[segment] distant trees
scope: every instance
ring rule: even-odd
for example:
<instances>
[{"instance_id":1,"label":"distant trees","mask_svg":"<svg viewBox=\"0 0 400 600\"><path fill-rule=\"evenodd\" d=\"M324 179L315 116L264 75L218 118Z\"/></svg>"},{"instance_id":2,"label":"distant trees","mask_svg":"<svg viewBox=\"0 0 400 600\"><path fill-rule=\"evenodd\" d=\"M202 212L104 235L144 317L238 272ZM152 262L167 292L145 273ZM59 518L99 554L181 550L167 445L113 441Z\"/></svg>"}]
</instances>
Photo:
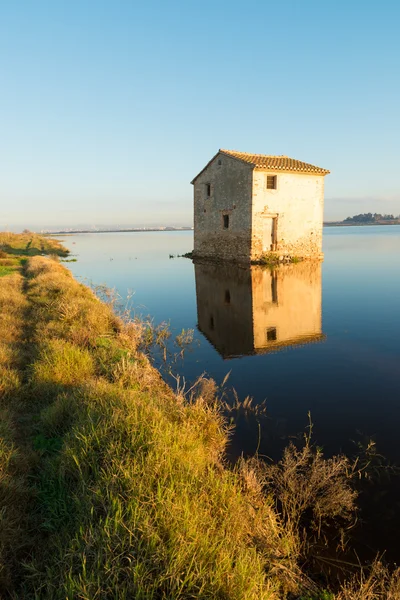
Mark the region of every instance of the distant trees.
<instances>
[{"instance_id":1,"label":"distant trees","mask_svg":"<svg viewBox=\"0 0 400 600\"><path fill-rule=\"evenodd\" d=\"M348 217L343 221L346 223L352 222L353 223L376 223L385 221L389 221L398 220L399 217L394 217L393 214L387 214L383 215L379 213L362 213L364 214L359 214L352 217Z\"/></svg>"}]
</instances>

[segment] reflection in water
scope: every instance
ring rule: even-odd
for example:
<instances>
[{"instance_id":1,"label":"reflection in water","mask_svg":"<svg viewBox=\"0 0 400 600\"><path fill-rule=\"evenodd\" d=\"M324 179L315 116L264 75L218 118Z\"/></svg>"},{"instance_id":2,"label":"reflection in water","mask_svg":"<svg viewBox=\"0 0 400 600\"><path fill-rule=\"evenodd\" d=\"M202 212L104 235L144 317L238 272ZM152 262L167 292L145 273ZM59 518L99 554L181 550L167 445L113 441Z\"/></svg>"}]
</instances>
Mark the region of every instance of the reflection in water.
<instances>
[{"instance_id":1,"label":"reflection in water","mask_svg":"<svg viewBox=\"0 0 400 600\"><path fill-rule=\"evenodd\" d=\"M321 262L304 262L296 265L288 265L272 270L256 266L245 268L237 265L202 263L195 264L198 328L207 338L224 358L267 352L287 346L323 340L321 311L322 299L321 276Z\"/></svg>"}]
</instances>

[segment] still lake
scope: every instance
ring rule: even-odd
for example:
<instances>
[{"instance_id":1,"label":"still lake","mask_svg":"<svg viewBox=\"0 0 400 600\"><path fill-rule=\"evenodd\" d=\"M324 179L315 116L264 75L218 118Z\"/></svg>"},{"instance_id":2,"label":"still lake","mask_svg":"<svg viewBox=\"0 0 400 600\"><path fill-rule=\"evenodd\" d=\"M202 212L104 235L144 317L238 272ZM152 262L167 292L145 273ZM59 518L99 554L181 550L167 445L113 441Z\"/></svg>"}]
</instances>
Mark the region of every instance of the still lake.
<instances>
[{"instance_id":1,"label":"still lake","mask_svg":"<svg viewBox=\"0 0 400 600\"><path fill-rule=\"evenodd\" d=\"M123 298L133 291L133 312L138 315L151 316L155 323L168 322L173 333L188 329L194 329L194 342L172 369L189 383L205 372L219 384L230 371L226 387L235 389L240 399L251 396L256 404L266 400L267 415L261 418L239 415L229 452L233 459L241 453L252 454L258 449L259 453L277 459L290 438L306 430L309 412L314 425L313 434L315 442L329 455L341 452L354 455L358 446L371 437L376 443L378 451L393 463L400 463L400 226L376 226L372 227L324 227L324 262L318 266L302 263L281 268L273 272L266 269L242 269L232 266L193 265L192 260L176 257L193 249L192 231L84 234L64 236L63 241L79 261L67 265L78 279L115 288ZM383 535L384 523L370 526L369 537L374 548L390 547L391 530L398 529L399 521L388 515L387 531ZM392 516L400 510L396 482L380 489L381 501Z\"/></svg>"}]
</instances>

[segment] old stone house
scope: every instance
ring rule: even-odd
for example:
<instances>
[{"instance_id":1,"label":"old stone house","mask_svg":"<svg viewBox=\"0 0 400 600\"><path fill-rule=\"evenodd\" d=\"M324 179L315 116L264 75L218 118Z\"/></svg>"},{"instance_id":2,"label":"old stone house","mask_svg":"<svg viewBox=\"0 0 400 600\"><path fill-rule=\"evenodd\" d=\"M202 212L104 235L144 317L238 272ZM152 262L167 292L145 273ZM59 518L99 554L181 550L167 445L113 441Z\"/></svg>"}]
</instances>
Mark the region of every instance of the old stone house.
<instances>
[{"instance_id":1,"label":"old stone house","mask_svg":"<svg viewBox=\"0 0 400 600\"><path fill-rule=\"evenodd\" d=\"M219 150L192 182L194 189L194 256L234 260L240 262L251 262L270 252L293 257L323 259L322 242L324 178L328 170L284 156L272 156L225 150Z\"/></svg>"}]
</instances>

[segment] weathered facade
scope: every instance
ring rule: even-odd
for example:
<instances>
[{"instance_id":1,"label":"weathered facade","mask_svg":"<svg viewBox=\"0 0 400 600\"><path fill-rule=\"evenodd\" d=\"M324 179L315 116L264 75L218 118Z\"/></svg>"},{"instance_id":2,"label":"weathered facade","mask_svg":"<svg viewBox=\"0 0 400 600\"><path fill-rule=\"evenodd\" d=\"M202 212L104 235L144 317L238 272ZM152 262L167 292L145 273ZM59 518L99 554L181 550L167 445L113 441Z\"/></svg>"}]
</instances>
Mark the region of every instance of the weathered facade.
<instances>
[{"instance_id":1,"label":"weathered facade","mask_svg":"<svg viewBox=\"0 0 400 600\"><path fill-rule=\"evenodd\" d=\"M200 261L195 263L196 291L198 328L225 359L240 356L277 351L288 346L295 346L323 340L322 325L322 308L321 263L317 261L306 261L296 265L286 265L274 270L266 269L259 266L250 266L246 268L240 265Z\"/></svg>"},{"instance_id":2,"label":"weathered facade","mask_svg":"<svg viewBox=\"0 0 400 600\"><path fill-rule=\"evenodd\" d=\"M322 240L324 185L324 177L330 171L283 156L258 155L226 150L220 150L193 180L194 190L194 257L218 258L246 262L259 260L265 254L271 252L292 257L322 259Z\"/></svg>"}]
</instances>

